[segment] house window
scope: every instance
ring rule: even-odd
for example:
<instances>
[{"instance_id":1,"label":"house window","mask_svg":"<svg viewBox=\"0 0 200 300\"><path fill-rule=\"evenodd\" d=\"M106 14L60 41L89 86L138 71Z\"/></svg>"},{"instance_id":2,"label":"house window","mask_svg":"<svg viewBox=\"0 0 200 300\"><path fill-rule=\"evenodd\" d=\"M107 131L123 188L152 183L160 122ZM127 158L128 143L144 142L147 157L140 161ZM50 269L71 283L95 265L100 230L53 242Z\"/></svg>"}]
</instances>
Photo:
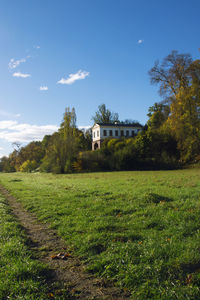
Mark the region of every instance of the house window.
<instances>
[{"instance_id":1,"label":"house window","mask_svg":"<svg viewBox=\"0 0 200 300\"><path fill-rule=\"evenodd\" d=\"M118 136L118 130L115 130L115 136Z\"/></svg>"},{"instance_id":2,"label":"house window","mask_svg":"<svg viewBox=\"0 0 200 300\"><path fill-rule=\"evenodd\" d=\"M103 130L103 135L106 136L107 136L107 131L105 130Z\"/></svg>"},{"instance_id":3,"label":"house window","mask_svg":"<svg viewBox=\"0 0 200 300\"><path fill-rule=\"evenodd\" d=\"M135 133L133 129L132 131L132 137L136 136L135 135Z\"/></svg>"},{"instance_id":4,"label":"house window","mask_svg":"<svg viewBox=\"0 0 200 300\"><path fill-rule=\"evenodd\" d=\"M93 135L95 139L95 131L93 134Z\"/></svg>"},{"instance_id":5,"label":"house window","mask_svg":"<svg viewBox=\"0 0 200 300\"><path fill-rule=\"evenodd\" d=\"M121 130L121 136L124 136L124 130Z\"/></svg>"},{"instance_id":6,"label":"house window","mask_svg":"<svg viewBox=\"0 0 200 300\"><path fill-rule=\"evenodd\" d=\"M109 130L109 136L112 136L112 130Z\"/></svg>"},{"instance_id":7,"label":"house window","mask_svg":"<svg viewBox=\"0 0 200 300\"><path fill-rule=\"evenodd\" d=\"M129 134L129 130L126 130L126 135L128 138Z\"/></svg>"},{"instance_id":8,"label":"house window","mask_svg":"<svg viewBox=\"0 0 200 300\"><path fill-rule=\"evenodd\" d=\"M99 129L97 132L97 137L99 137Z\"/></svg>"}]
</instances>

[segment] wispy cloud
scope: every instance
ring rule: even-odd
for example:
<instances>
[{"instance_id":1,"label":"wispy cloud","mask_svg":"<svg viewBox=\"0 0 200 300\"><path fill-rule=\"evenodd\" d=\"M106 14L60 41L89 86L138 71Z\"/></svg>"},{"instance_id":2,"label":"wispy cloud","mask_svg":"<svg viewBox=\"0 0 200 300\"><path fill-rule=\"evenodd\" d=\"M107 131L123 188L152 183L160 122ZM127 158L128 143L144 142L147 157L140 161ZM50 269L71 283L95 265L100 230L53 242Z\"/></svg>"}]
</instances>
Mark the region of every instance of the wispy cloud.
<instances>
[{"instance_id":1,"label":"wispy cloud","mask_svg":"<svg viewBox=\"0 0 200 300\"><path fill-rule=\"evenodd\" d=\"M15 77L22 78L26 78L31 77L31 75L26 73L16 72L15 73L14 72L12 76Z\"/></svg>"},{"instance_id":2,"label":"wispy cloud","mask_svg":"<svg viewBox=\"0 0 200 300\"><path fill-rule=\"evenodd\" d=\"M21 116L20 114L15 114L2 110L0 110L0 116L4 117L8 117L17 118Z\"/></svg>"},{"instance_id":3,"label":"wispy cloud","mask_svg":"<svg viewBox=\"0 0 200 300\"><path fill-rule=\"evenodd\" d=\"M42 140L45 135L51 134L56 131L58 130L58 126L54 125L42 125L42 126L23 123L21 124L16 121L10 120L8 121L0 121L0 139L2 139L8 142L16 142L27 143L33 141L37 141Z\"/></svg>"},{"instance_id":4,"label":"wispy cloud","mask_svg":"<svg viewBox=\"0 0 200 300\"><path fill-rule=\"evenodd\" d=\"M42 91L47 91L48 90L48 86L40 86L39 90Z\"/></svg>"},{"instance_id":5,"label":"wispy cloud","mask_svg":"<svg viewBox=\"0 0 200 300\"><path fill-rule=\"evenodd\" d=\"M140 44L144 43L144 40L143 39L139 39L137 43Z\"/></svg>"},{"instance_id":6,"label":"wispy cloud","mask_svg":"<svg viewBox=\"0 0 200 300\"><path fill-rule=\"evenodd\" d=\"M25 63L26 62L29 57L30 59L30 55L26 56L25 58L23 58L16 60L14 58L10 59L9 64L8 62L8 67L11 71L12 70L18 67L21 63Z\"/></svg>"},{"instance_id":7,"label":"wispy cloud","mask_svg":"<svg viewBox=\"0 0 200 300\"><path fill-rule=\"evenodd\" d=\"M0 121L0 130L5 129L13 128L13 126L14 126L19 123L17 121L9 120L7 121Z\"/></svg>"},{"instance_id":8,"label":"wispy cloud","mask_svg":"<svg viewBox=\"0 0 200 300\"><path fill-rule=\"evenodd\" d=\"M33 48L38 49L40 49L40 46L39 45L35 45L34 47L33 45Z\"/></svg>"},{"instance_id":9,"label":"wispy cloud","mask_svg":"<svg viewBox=\"0 0 200 300\"><path fill-rule=\"evenodd\" d=\"M63 78L56 83L62 84L65 84L70 85L74 83L74 82L78 80L82 80L89 76L90 73L85 71L79 70L78 72L73 74L69 74L69 77L67 79Z\"/></svg>"}]
</instances>

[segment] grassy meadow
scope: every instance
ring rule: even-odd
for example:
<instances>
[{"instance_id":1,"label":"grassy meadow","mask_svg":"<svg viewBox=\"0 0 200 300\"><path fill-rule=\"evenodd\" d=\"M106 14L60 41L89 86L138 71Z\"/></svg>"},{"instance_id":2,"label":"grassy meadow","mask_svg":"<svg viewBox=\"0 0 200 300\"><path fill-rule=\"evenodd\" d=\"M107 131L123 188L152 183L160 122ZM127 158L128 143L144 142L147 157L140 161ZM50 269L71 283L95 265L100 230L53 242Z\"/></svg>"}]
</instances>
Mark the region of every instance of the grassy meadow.
<instances>
[{"instance_id":1,"label":"grassy meadow","mask_svg":"<svg viewBox=\"0 0 200 300\"><path fill-rule=\"evenodd\" d=\"M0 195L0 271L0 299L47 299L48 286L47 286L44 275L47 270L46 267L33 258L29 250L28 251L26 236L17 222L11 213L4 198Z\"/></svg>"},{"instance_id":2,"label":"grassy meadow","mask_svg":"<svg viewBox=\"0 0 200 300\"><path fill-rule=\"evenodd\" d=\"M88 271L112 281L117 285L131 291L133 299L200 299L200 170L194 169L192 170L133 172L118 172L59 175L34 173L30 174L18 173L0 174L0 181L13 195L19 199L28 210L35 213L42 222L50 224L67 243L76 254L82 258Z\"/></svg>"}]
</instances>

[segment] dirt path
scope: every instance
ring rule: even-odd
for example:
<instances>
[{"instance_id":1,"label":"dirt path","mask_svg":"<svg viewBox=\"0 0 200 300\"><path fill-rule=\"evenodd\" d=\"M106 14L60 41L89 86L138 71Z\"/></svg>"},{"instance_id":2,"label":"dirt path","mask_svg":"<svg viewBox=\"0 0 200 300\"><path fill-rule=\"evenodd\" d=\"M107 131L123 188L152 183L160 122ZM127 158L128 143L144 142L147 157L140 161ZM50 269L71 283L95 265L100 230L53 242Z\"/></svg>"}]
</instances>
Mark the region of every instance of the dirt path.
<instances>
[{"instance_id":1,"label":"dirt path","mask_svg":"<svg viewBox=\"0 0 200 300\"><path fill-rule=\"evenodd\" d=\"M67 246L61 238L57 236L56 231L49 229L47 225L40 223L34 215L26 211L23 207L4 187L0 185L0 191L6 198L10 207L25 231L30 242L29 246L39 260L49 265L50 271L48 275L47 275L49 283L51 286L62 283L63 289L68 289L71 296L64 298L60 295L60 299L108 299L108 300L115 299L129 299L129 295L127 295L119 289L113 286L108 285L104 281L93 276L85 272L84 268L79 259L68 253ZM59 254L65 255L64 260Z\"/></svg>"}]
</instances>

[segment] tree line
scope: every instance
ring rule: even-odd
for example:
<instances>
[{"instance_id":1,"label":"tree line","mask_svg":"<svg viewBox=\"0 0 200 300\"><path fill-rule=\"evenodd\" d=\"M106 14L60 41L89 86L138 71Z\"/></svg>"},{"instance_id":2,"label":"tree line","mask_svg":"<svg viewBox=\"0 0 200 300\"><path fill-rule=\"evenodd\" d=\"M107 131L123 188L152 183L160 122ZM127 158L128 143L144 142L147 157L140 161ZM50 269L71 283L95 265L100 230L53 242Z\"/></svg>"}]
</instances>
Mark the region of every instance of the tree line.
<instances>
[{"instance_id":1,"label":"tree line","mask_svg":"<svg viewBox=\"0 0 200 300\"><path fill-rule=\"evenodd\" d=\"M32 142L24 147L17 146L13 152L7 157L2 157L0 161L0 171L9 172L17 171L28 172L36 170L46 172L63 173L87 171L151 169L177 168L189 163L193 163L200 160L200 60L193 60L190 54L180 54L176 51L172 51L162 62L156 61L149 73L151 83L159 85L159 91L162 101L156 103L148 109L148 120L143 129L138 135L133 138L128 138L114 139L110 138L106 139L99 150L95 151L91 151L91 130L84 132L78 129L76 125L76 116L75 109L66 108L62 122L58 131L51 135L45 136L41 142ZM119 122L119 115L108 110L105 104L101 104L92 119L96 123L110 123ZM134 120L125 120L120 122L138 125L139 123Z\"/></svg>"}]
</instances>

